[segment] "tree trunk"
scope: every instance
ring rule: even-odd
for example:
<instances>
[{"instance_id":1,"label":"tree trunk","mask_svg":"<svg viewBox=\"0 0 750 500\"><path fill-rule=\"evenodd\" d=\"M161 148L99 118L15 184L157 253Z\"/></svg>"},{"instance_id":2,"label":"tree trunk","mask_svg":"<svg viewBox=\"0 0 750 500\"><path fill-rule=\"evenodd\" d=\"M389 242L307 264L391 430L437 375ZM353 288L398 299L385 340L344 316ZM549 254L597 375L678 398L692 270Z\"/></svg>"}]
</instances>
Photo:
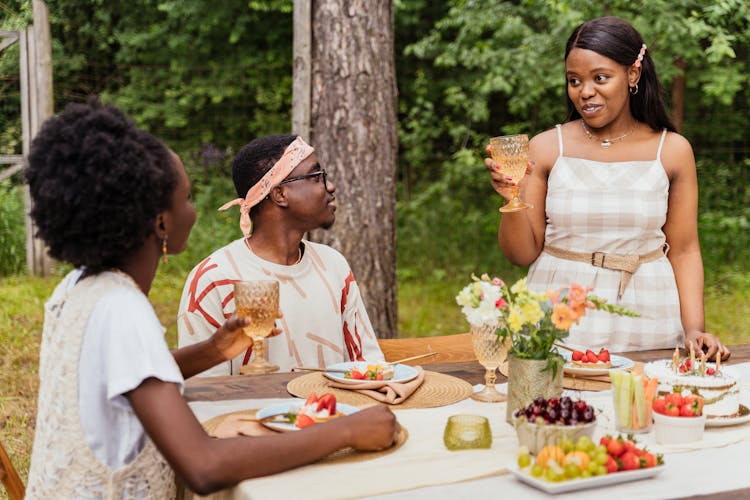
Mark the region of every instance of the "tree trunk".
<instances>
[{"instance_id":1,"label":"tree trunk","mask_svg":"<svg viewBox=\"0 0 750 500\"><path fill-rule=\"evenodd\" d=\"M376 334L381 338L397 337L397 302L395 264L395 185L397 158L397 123L392 0L315 0L313 4L312 83L311 138L321 164L329 173L336 186L337 213L335 225L328 231L316 230L311 238L329 244L342 252L350 262L360 288Z\"/></svg>"},{"instance_id":2,"label":"tree trunk","mask_svg":"<svg viewBox=\"0 0 750 500\"><path fill-rule=\"evenodd\" d=\"M672 101L671 105L672 111L672 118L677 132L681 133L683 128L684 106L685 82L685 75L686 63L684 59L678 58L674 64L679 70L675 76L672 83Z\"/></svg>"}]
</instances>

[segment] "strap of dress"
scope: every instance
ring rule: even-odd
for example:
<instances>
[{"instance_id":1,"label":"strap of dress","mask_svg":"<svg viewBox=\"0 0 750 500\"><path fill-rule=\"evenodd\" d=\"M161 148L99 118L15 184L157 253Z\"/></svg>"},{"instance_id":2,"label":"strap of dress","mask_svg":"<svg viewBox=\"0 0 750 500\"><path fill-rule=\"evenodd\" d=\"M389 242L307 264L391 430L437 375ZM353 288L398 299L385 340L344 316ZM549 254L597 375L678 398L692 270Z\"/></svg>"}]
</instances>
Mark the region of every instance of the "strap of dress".
<instances>
[{"instance_id":1,"label":"strap of dress","mask_svg":"<svg viewBox=\"0 0 750 500\"><path fill-rule=\"evenodd\" d=\"M664 127L663 131L658 148L657 152L656 159L659 160L661 156L662 147L667 134L667 129L665 128Z\"/></svg>"},{"instance_id":2,"label":"strap of dress","mask_svg":"<svg viewBox=\"0 0 750 500\"><path fill-rule=\"evenodd\" d=\"M559 150L559 157L563 156L563 142L561 128L561 124L557 124L556 126L558 138Z\"/></svg>"}]
</instances>

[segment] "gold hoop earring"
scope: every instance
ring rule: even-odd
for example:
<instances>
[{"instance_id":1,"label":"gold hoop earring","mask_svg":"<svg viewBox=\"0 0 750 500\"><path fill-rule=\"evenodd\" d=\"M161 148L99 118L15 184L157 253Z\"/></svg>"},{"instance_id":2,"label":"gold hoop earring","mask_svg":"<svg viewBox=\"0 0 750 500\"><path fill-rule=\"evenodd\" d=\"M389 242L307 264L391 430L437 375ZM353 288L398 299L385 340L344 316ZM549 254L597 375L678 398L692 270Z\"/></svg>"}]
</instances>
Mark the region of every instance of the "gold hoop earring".
<instances>
[{"instance_id":1,"label":"gold hoop earring","mask_svg":"<svg viewBox=\"0 0 750 500\"><path fill-rule=\"evenodd\" d=\"M163 264L168 262L167 251L167 236L166 233L162 241L162 260Z\"/></svg>"},{"instance_id":2,"label":"gold hoop earring","mask_svg":"<svg viewBox=\"0 0 750 500\"><path fill-rule=\"evenodd\" d=\"M629 86L629 92L631 95L635 95L638 93L639 89L637 82L634 86Z\"/></svg>"}]
</instances>

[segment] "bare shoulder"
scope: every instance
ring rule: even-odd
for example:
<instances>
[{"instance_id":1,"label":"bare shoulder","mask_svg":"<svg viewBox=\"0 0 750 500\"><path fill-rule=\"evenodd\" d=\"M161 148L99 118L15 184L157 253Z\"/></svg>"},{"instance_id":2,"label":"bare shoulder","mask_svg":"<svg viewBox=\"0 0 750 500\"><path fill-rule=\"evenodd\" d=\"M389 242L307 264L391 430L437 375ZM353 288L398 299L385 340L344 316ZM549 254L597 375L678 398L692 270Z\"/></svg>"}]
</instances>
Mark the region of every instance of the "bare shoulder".
<instances>
[{"instance_id":1,"label":"bare shoulder","mask_svg":"<svg viewBox=\"0 0 750 500\"><path fill-rule=\"evenodd\" d=\"M664 167L670 177L677 175L683 172L695 170L695 160L692 146L688 140L683 136L675 132L668 132L663 145L661 155L661 160Z\"/></svg>"},{"instance_id":2,"label":"bare shoulder","mask_svg":"<svg viewBox=\"0 0 750 500\"><path fill-rule=\"evenodd\" d=\"M529 144L529 158L535 162L536 167L548 171L554 164L559 154L558 134L556 128L552 128L538 134L532 138Z\"/></svg>"}]
</instances>

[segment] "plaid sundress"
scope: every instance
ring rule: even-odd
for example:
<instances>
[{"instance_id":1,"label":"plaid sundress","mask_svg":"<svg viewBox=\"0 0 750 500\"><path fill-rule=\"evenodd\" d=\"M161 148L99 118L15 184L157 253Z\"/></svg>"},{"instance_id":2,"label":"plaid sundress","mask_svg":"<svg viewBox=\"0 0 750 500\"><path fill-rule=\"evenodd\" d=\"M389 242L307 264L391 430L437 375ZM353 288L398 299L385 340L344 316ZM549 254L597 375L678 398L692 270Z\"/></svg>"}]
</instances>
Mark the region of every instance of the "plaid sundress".
<instances>
[{"instance_id":1,"label":"plaid sundress","mask_svg":"<svg viewBox=\"0 0 750 500\"><path fill-rule=\"evenodd\" d=\"M664 246L666 238L663 232L668 207L669 181L660 159L666 131L662 133L655 159L646 161L604 162L564 156L561 126L557 125L559 155L549 175L546 202L546 218L545 244L577 252L601 252L623 254L644 254ZM621 299L617 298L621 273L586 263L562 259L543 252L529 269L527 286L536 291L560 288L575 283L593 287L593 294L638 312L641 316L633 319L590 309L579 324L572 327L566 342L572 346L596 349L605 347L614 352L675 347L684 343L684 334L681 321L679 299L673 270L666 256L651 262L643 263L633 275Z\"/></svg>"}]
</instances>

